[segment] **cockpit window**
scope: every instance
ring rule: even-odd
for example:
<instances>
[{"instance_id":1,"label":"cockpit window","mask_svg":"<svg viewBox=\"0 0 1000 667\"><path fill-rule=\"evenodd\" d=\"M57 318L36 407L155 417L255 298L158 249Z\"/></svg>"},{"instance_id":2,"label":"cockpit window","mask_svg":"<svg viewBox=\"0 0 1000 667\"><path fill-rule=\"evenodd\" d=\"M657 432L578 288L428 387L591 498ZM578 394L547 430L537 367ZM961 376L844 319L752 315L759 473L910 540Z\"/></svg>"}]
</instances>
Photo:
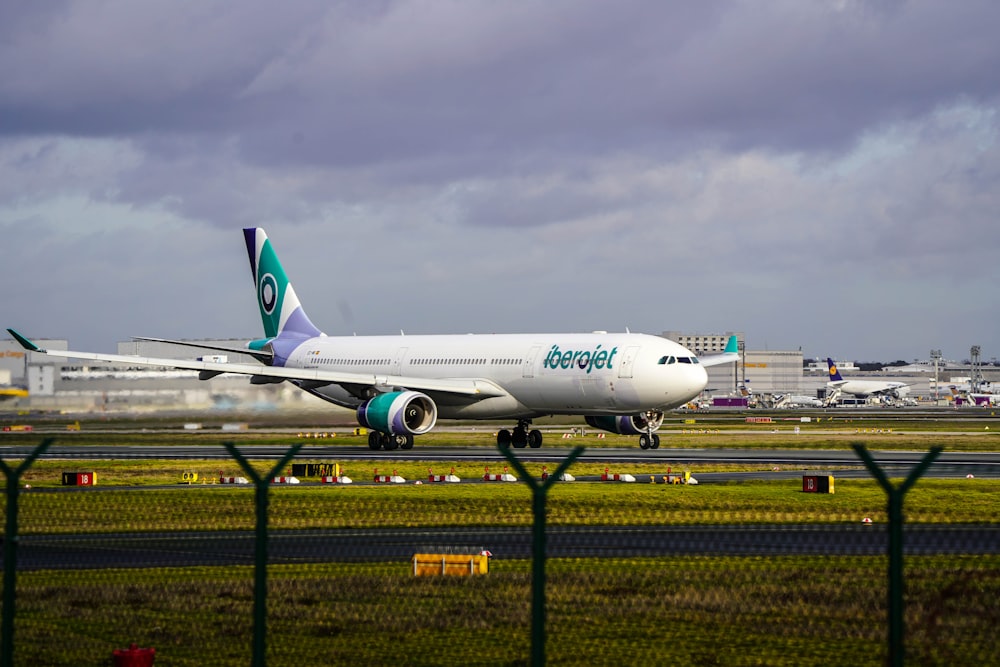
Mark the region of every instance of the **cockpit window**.
<instances>
[{"instance_id":1,"label":"cockpit window","mask_svg":"<svg viewBox=\"0 0 1000 667\"><path fill-rule=\"evenodd\" d=\"M699 364L697 357L678 357L677 361L680 363L689 364Z\"/></svg>"},{"instance_id":2,"label":"cockpit window","mask_svg":"<svg viewBox=\"0 0 1000 667\"><path fill-rule=\"evenodd\" d=\"M658 365L667 365L675 363L676 359L672 356L664 356L659 359Z\"/></svg>"}]
</instances>

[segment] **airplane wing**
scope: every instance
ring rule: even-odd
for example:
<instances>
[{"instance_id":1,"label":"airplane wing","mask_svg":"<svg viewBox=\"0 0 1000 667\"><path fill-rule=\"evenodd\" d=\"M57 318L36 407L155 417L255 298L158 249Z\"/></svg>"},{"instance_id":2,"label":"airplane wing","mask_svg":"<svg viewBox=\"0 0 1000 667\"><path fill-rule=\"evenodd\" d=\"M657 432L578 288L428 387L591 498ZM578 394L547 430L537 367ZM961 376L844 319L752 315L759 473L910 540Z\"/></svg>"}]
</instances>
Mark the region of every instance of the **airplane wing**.
<instances>
[{"instance_id":1,"label":"airplane wing","mask_svg":"<svg viewBox=\"0 0 1000 667\"><path fill-rule=\"evenodd\" d=\"M733 334L729 339L723 353L714 355L702 356L698 358L701 365L706 366L712 366L727 363L731 363L737 361L739 357L738 350L737 337Z\"/></svg>"},{"instance_id":2,"label":"airplane wing","mask_svg":"<svg viewBox=\"0 0 1000 667\"><path fill-rule=\"evenodd\" d=\"M888 386L878 387L870 392L871 395L894 394L901 391L908 394L909 388L914 384L897 383Z\"/></svg>"},{"instance_id":3,"label":"airplane wing","mask_svg":"<svg viewBox=\"0 0 1000 667\"><path fill-rule=\"evenodd\" d=\"M355 373L249 364L146 357L65 350L51 350L40 348L29 339L8 327L7 332L28 351L55 357L94 360L126 364L199 371L199 378L204 380L226 373L241 374L266 381L302 380L317 384L357 385L379 387L404 387L412 390L437 392L482 398L506 396L507 392L489 380L479 379L435 379Z\"/></svg>"}]
</instances>

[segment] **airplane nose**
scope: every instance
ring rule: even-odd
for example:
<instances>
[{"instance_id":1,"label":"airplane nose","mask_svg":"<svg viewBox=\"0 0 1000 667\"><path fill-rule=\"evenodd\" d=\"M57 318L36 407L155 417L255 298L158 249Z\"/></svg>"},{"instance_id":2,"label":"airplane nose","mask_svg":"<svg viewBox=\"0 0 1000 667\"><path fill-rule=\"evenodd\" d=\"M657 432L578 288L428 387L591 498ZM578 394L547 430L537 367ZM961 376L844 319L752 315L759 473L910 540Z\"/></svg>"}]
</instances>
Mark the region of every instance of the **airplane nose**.
<instances>
[{"instance_id":1,"label":"airplane nose","mask_svg":"<svg viewBox=\"0 0 1000 667\"><path fill-rule=\"evenodd\" d=\"M684 395L684 402L690 401L698 396L708 385L708 371L700 364L691 364L687 369L684 379L684 387L682 391Z\"/></svg>"},{"instance_id":2,"label":"airplane nose","mask_svg":"<svg viewBox=\"0 0 1000 667\"><path fill-rule=\"evenodd\" d=\"M708 376L707 371L705 367L699 364L699 365L693 367L697 370L697 381L700 385L699 393L707 387L708 381Z\"/></svg>"},{"instance_id":3,"label":"airplane nose","mask_svg":"<svg viewBox=\"0 0 1000 667\"><path fill-rule=\"evenodd\" d=\"M664 370L657 375L658 380L655 385L655 395L661 409L674 409L683 405L698 397L708 385L708 374L706 368L699 363L688 360L686 363L678 362L661 366Z\"/></svg>"}]
</instances>

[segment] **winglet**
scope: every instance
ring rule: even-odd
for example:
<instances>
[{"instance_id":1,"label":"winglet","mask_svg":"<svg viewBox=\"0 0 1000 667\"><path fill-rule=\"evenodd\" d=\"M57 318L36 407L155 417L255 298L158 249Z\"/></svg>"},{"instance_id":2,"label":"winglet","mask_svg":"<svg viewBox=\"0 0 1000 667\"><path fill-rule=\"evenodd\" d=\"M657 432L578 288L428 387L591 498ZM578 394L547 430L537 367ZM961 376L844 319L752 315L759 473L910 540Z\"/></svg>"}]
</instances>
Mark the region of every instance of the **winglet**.
<instances>
[{"instance_id":1,"label":"winglet","mask_svg":"<svg viewBox=\"0 0 1000 667\"><path fill-rule=\"evenodd\" d=\"M24 348L29 351L36 352L43 352L46 351L40 348L29 339L19 333L11 328L7 328L8 333Z\"/></svg>"}]
</instances>

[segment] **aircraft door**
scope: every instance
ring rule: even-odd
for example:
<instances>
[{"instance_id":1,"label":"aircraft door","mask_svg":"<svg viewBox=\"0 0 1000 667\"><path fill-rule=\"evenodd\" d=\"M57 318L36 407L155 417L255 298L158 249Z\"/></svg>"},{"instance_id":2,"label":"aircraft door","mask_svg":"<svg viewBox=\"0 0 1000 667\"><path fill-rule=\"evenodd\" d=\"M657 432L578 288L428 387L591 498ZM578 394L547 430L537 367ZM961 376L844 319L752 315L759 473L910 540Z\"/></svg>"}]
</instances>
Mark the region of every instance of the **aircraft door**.
<instances>
[{"instance_id":1,"label":"aircraft door","mask_svg":"<svg viewBox=\"0 0 1000 667\"><path fill-rule=\"evenodd\" d=\"M633 346L625 348L619 367L619 378L632 378L634 362L639 348L638 346Z\"/></svg>"},{"instance_id":2,"label":"aircraft door","mask_svg":"<svg viewBox=\"0 0 1000 667\"><path fill-rule=\"evenodd\" d=\"M525 378L534 378L534 373L535 361L541 346L533 346L529 351L525 358L522 371L522 376Z\"/></svg>"},{"instance_id":3,"label":"aircraft door","mask_svg":"<svg viewBox=\"0 0 1000 667\"><path fill-rule=\"evenodd\" d=\"M393 374L398 375L403 375L402 370L402 363L408 350L408 347L402 347L397 350L395 358L393 363L392 370Z\"/></svg>"}]
</instances>

